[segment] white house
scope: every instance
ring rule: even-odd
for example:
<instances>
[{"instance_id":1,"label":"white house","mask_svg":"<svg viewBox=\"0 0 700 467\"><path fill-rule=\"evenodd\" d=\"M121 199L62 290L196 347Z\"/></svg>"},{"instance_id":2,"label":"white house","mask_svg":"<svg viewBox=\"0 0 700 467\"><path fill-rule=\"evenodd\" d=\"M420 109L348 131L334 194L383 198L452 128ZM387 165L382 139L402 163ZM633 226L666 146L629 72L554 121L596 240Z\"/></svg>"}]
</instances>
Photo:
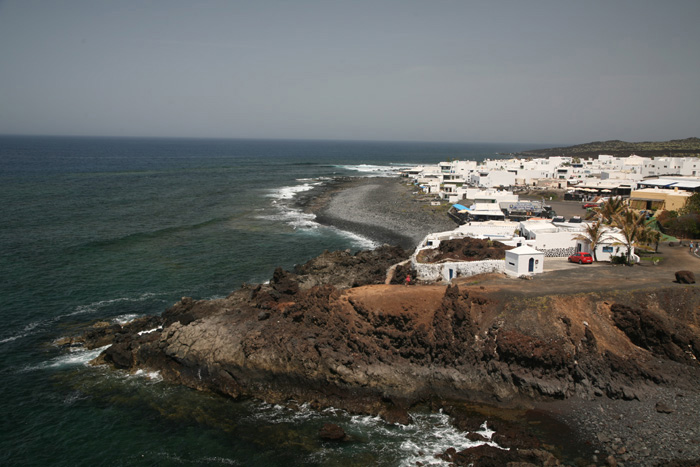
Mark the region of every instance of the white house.
<instances>
[{"instance_id":1,"label":"white house","mask_svg":"<svg viewBox=\"0 0 700 467\"><path fill-rule=\"evenodd\" d=\"M596 246L594 258L598 261L611 261L613 256L626 256L627 250L624 237L618 228L607 228L603 236ZM578 238L576 240L576 251L588 252L593 256L593 252L589 240ZM631 257L632 262L639 262L639 258L634 252L634 246L631 249Z\"/></svg>"},{"instance_id":2,"label":"white house","mask_svg":"<svg viewBox=\"0 0 700 467\"><path fill-rule=\"evenodd\" d=\"M582 223L566 222L555 222L548 220L541 219L539 220L528 220L520 222L520 234L528 240L534 241L534 247L545 254L548 257L567 257L575 252L575 248L576 242L575 237L583 232L583 227Z\"/></svg>"},{"instance_id":3,"label":"white house","mask_svg":"<svg viewBox=\"0 0 700 467\"><path fill-rule=\"evenodd\" d=\"M515 173L508 171L489 171L483 170L481 171L475 172L470 175L470 183L475 186L484 187L510 186L515 185Z\"/></svg>"},{"instance_id":4,"label":"white house","mask_svg":"<svg viewBox=\"0 0 700 467\"><path fill-rule=\"evenodd\" d=\"M543 272L543 268L545 255L544 253L526 245L524 245L505 252L505 273L514 276L531 275Z\"/></svg>"}]
</instances>

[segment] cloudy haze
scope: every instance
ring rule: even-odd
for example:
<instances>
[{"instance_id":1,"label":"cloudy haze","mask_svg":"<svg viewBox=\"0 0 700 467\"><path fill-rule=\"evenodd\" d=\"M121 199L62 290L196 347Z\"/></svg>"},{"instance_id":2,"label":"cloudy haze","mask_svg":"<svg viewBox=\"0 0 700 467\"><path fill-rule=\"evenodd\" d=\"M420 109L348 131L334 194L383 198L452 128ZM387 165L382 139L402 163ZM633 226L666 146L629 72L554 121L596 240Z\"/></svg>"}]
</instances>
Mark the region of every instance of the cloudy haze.
<instances>
[{"instance_id":1,"label":"cloudy haze","mask_svg":"<svg viewBox=\"0 0 700 467\"><path fill-rule=\"evenodd\" d=\"M125 1L0 1L0 134L35 134L452 141L480 142L575 143L609 139L636 141L677 139L700 135L700 1L420 1Z\"/></svg>"}]
</instances>

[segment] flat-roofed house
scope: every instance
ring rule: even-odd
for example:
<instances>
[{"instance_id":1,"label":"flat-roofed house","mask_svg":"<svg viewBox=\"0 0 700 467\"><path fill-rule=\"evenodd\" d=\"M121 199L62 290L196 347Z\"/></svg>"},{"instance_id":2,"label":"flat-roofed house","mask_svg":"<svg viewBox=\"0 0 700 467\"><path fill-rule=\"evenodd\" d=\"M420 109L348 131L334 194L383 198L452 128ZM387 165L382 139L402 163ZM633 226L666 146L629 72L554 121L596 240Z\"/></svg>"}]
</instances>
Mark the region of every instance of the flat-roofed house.
<instances>
[{"instance_id":1,"label":"flat-roofed house","mask_svg":"<svg viewBox=\"0 0 700 467\"><path fill-rule=\"evenodd\" d=\"M505 273L512 276L532 275L542 273L543 269L545 253L526 245L524 245L505 252Z\"/></svg>"}]
</instances>

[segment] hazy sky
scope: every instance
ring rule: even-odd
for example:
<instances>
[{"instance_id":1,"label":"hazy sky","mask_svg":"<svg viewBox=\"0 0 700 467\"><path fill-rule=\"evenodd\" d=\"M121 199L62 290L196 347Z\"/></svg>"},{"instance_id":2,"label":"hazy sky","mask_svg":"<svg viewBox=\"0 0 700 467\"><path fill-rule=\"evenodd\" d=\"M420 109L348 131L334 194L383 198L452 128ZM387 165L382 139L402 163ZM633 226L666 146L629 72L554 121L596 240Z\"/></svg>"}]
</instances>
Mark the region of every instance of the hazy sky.
<instances>
[{"instance_id":1,"label":"hazy sky","mask_svg":"<svg viewBox=\"0 0 700 467\"><path fill-rule=\"evenodd\" d=\"M634 141L661 140L700 136L700 0L472 1L409 0L321 1L35 0L0 0L0 134L25 134L403 140L489 142L577 143L610 139Z\"/></svg>"}]
</instances>

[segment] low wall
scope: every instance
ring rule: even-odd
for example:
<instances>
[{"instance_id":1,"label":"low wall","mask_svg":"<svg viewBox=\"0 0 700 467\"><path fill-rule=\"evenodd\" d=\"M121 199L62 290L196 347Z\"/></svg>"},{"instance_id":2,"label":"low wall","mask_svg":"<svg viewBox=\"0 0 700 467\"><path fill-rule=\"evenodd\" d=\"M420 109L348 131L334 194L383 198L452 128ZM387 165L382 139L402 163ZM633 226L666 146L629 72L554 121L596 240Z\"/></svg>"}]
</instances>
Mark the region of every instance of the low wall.
<instances>
[{"instance_id":1,"label":"low wall","mask_svg":"<svg viewBox=\"0 0 700 467\"><path fill-rule=\"evenodd\" d=\"M452 269L452 278L459 277L468 277L485 273L503 273L505 270L505 260L490 260L459 262L449 262L429 264L418 263L412 258L412 266L417 271L417 280L432 281L438 281L449 282L451 278L449 272Z\"/></svg>"},{"instance_id":2,"label":"low wall","mask_svg":"<svg viewBox=\"0 0 700 467\"><path fill-rule=\"evenodd\" d=\"M561 248L543 249L535 248L545 253L545 257L567 257L576 253L576 246L569 246L571 247Z\"/></svg>"}]
</instances>

